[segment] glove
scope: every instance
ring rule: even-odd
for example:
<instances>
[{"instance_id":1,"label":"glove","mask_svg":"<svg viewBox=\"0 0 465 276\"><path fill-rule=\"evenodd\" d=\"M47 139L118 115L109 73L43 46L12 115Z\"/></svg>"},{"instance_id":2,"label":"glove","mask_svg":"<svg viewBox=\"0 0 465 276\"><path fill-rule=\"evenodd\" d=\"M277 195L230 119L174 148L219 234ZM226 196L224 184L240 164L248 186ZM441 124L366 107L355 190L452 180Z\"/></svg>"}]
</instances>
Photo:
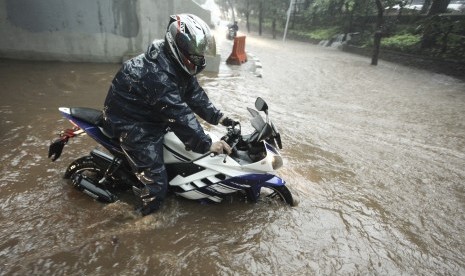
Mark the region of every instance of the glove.
<instances>
[{"instance_id":1,"label":"glove","mask_svg":"<svg viewBox=\"0 0 465 276\"><path fill-rule=\"evenodd\" d=\"M232 152L231 148L225 141L221 140L216 142L215 142L211 145L210 150L210 152L218 154L222 154L225 153L229 155Z\"/></svg>"},{"instance_id":2,"label":"glove","mask_svg":"<svg viewBox=\"0 0 465 276\"><path fill-rule=\"evenodd\" d=\"M228 117L225 117L220 120L221 125L225 126L226 127L230 126L234 126L235 122L236 121L234 121Z\"/></svg>"}]
</instances>

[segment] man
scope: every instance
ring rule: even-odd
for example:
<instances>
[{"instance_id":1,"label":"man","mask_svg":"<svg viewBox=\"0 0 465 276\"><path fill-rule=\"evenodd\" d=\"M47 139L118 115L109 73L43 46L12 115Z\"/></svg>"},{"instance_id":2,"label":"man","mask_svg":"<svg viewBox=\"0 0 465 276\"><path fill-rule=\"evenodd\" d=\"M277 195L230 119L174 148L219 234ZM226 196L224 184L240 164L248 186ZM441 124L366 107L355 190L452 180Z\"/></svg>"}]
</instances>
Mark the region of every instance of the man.
<instances>
[{"instance_id":1,"label":"man","mask_svg":"<svg viewBox=\"0 0 465 276\"><path fill-rule=\"evenodd\" d=\"M205 134L195 115L196 114L209 123L216 124L230 125L232 120L224 116L210 101L207 95L198 83L196 75L205 68L205 53L209 47L214 46L213 39L207 24L195 15L187 14L171 15L164 40L154 41L148 48L147 52L125 62L112 81L104 106L104 130L120 141L123 150L137 177L146 186L138 192L141 200L140 212L144 215L150 214L159 208L166 195L167 189L167 175L163 160L163 139L167 128L173 131L187 147L195 152L231 153L231 147L223 141L212 143L209 136Z\"/></svg>"},{"instance_id":2,"label":"man","mask_svg":"<svg viewBox=\"0 0 465 276\"><path fill-rule=\"evenodd\" d=\"M237 21L234 21L234 22L231 27L231 28L236 32L236 34L239 29Z\"/></svg>"},{"instance_id":3,"label":"man","mask_svg":"<svg viewBox=\"0 0 465 276\"><path fill-rule=\"evenodd\" d=\"M228 38L230 39L234 39L237 35L238 30L239 28L237 22L238 21L234 21L234 23L230 24L228 24ZM231 35L231 29L233 33Z\"/></svg>"}]
</instances>

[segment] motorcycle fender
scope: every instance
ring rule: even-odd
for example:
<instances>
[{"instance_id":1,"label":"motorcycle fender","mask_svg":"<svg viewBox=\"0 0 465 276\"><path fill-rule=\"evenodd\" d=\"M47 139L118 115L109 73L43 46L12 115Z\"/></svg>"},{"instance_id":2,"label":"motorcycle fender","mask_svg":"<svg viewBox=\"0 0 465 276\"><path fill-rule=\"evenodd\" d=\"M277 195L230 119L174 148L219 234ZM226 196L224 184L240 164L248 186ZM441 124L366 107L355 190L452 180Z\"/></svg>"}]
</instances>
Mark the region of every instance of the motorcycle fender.
<instances>
[{"instance_id":1,"label":"motorcycle fender","mask_svg":"<svg viewBox=\"0 0 465 276\"><path fill-rule=\"evenodd\" d=\"M277 176L275 176L265 182L262 186L284 186L286 182L284 180Z\"/></svg>"},{"instance_id":2,"label":"motorcycle fender","mask_svg":"<svg viewBox=\"0 0 465 276\"><path fill-rule=\"evenodd\" d=\"M260 183L256 183L255 185L252 185L248 192L248 194L249 198L253 201L257 201L260 195L260 191L262 187L269 187L284 186L286 182L278 176L270 175L271 177L265 181Z\"/></svg>"}]
</instances>

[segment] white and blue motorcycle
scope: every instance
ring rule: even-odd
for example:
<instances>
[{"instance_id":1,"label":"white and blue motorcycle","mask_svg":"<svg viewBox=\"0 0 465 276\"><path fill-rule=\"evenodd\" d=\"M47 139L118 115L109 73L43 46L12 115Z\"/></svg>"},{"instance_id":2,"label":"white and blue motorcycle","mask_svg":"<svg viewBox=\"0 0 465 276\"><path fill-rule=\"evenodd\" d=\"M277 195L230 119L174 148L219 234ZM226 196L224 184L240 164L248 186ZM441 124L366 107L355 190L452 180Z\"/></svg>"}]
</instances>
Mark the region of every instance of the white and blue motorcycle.
<instances>
[{"instance_id":1,"label":"white and blue motorcycle","mask_svg":"<svg viewBox=\"0 0 465 276\"><path fill-rule=\"evenodd\" d=\"M258 98L255 103L256 110L247 108L252 116L251 123L255 131L248 135L241 135L241 126L239 122L235 122L233 126L227 127L227 134L221 138L229 144L233 150L232 154L228 155L199 154L192 151L187 151L184 145L173 132L169 131L164 136L164 156L165 166L168 174L169 190L175 194L188 199L212 202L221 202L225 197L237 194L244 194L251 202L256 202L261 198L276 198L290 205L295 205L295 201L284 180L276 175L275 171L283 165L283 161L278 149L282 148L280 135L268 116L268 107L264 99ZM92 150L89 155L77 159L69 165L64 175L65 179L71 179L72 184L78 189L97 200L105 202L113 202L117 200L119 194L131 189L136 193L143 185L139 182L126 159L117 141L105 135L102 129L102 111L93 109L80 107L70 108L63 107L59 109L63 116L73 124L75 128L62 131L59 138L50 145L48 157L54 161L59 158L65 145L70 139L83 134L87 134L105 148L108 152L96 149ZM220 139L213 134L208 133L214 142ZM266 115L265 121L258 111L263 111Z\"/></svg>"}]
</instances>

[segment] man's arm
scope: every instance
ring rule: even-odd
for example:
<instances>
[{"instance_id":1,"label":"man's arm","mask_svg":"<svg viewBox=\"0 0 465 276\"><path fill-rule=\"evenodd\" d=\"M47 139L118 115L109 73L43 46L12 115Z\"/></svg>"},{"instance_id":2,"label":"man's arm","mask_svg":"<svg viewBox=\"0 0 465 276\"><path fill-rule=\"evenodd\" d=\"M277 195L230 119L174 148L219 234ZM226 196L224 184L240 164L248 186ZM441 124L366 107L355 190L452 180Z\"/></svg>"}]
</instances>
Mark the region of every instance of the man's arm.
<instances>
[{"instance_id":1,"label":"man's arm","mask_svg":"<svg viewBox=\"0 0 465 276\"><path fill-rule=\"evenodd\" d=\"M217 125L223 117L223 113L215 107L204 90L199 84L196 77L193 77L188 85L186 93L186 101L190 108L198 115L204 120L211 124Z\"/></svg>"}]
</instances>

